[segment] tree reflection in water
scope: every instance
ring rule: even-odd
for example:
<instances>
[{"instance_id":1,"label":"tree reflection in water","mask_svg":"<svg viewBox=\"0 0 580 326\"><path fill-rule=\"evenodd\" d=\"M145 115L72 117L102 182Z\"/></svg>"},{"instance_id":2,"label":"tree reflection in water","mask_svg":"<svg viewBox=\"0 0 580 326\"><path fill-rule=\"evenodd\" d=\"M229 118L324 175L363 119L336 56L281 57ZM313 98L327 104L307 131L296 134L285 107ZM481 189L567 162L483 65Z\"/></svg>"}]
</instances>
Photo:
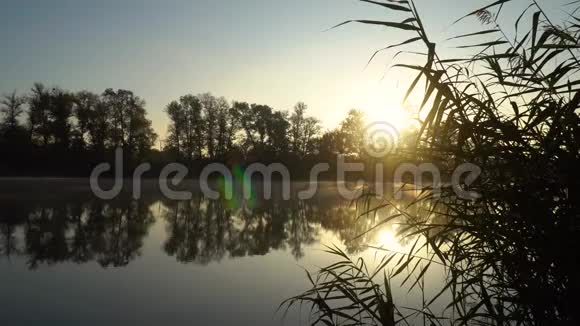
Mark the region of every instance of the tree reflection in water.
<instances>
[{"instance_id":1,"label":"tree reflection in water","mask_svg":"<svg viewBox=\"0 0 580 326\"><path fill-rule=\"evenodd\" d=\"M206 264L214 261L218 261L225 257L238 257L258 255L264 255L271 251L290 248L293 255L298 259L304 255L302 246L314 243L317 239L318 226L312 218L314 210L313 206L300 201L277 202L273 201L265 202L256 207L248 207L230 208L222 202L210 200L200 197L196 197L190 201L182 202L165 202L167 209L164 217L167 222L167 228L168 238L164 246L166 253L181 262L194 262L200 264Z\"/></svg>"},{"instance_id":2,"label":"tree reflection in water","mask_svg":"<svg viewBox=\"0 0 580 326\"><path fill-rule=\"evenodd\" d=\"M83 263L96 260L102 267L116 267L125 266L138 256L145 236L155 219L149 208L151 204L144 201L134 201L126 198L107 202L92 200L65 200L43 201L31 204L15 203L11 205L4 204L0 205L1 251L4 256L25 255L29 268L34 269L43 263L48 265L66 262Z\"/></svg>"},{"instance_id":3,"label":"tree reflection in water","mask_svg":"<svg viewBox=\"0 0 580 326\"><path fill-rule=\"evenodd\" d=\"M104 268L125 266L140 255L143 244L150 228L155 223L165 223L166 238L161 246L166 254L180 262L204 265L226 258L265 255L275 250L288 250L297 260L304 256L306 247L320 242L323 230L334 234L350 253L360 252L368 244L385 242L385 227L392 231L397 224L403 222L401 217L390 220L388 225L380 225L385 218L397 214L397 207L387 206L377 213L374 219L358 218L357 206L336 196L328 196L305 201L299 200L284 201L274 200L246 203L242 199L237 206L227 202L196 196L190 201L171 201L152 196L139 200L125 197L110 201L95 200L85 195L72 198L38 200L0 201L0 254L5 257L23 256L31 270L44 264L48 265L69 262L80 264L94 261ZM163 209L154 214L152 208L159 204ZM419 210L430 208L417 205L413 208ZM412 199L402 200L401 206Z\"/></svg>"}]
</instances>

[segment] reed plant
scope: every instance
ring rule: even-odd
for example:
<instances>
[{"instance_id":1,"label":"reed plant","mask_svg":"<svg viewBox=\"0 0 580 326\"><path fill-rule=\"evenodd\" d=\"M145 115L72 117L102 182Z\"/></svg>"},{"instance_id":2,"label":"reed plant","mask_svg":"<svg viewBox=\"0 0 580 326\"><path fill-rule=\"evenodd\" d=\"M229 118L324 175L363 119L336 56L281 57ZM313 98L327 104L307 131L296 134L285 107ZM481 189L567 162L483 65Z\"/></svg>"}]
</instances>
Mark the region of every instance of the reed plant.
<instances>
[{"instance_id":1,"label":"reed plant","mask_svg":"<svg viewBox=\"0 0 580 326\"><path fill-rule=\"evenodd\" d=\"M400 16L396 21L359 20L347 21L336 26L354 23L383 26L410 36L381 50L404 47L394 55L398 61L390 67L406 69L417 74L406 92L406 98L415 92L422 95L420 110L425 110L414 150L406 153L415 160L437 162L444 175L450 175L455 167L463 163L477 164L483 173L467 188L479 194L478 199L468 200L457 197L451 185L444 186L440 196L435 196L429 187L424 187L417 200L395 212L408 217L398 230L402 236L412 237L414 245L405 253L384 251L386 263L379 264L378 270L368 273L364 261L352 261L336 249L330 251L342 259L337 263L322 269L311 279L313 288L284 303L290 305L307 302L311 304L314 324L389 325L408 322L408 318L396 309L390 294L388 278L405 277L403 284L411 289L420 286L425 275L436 263L445 266L446 280L418 311L427 317L428 323L458 325L484 324L497 325L576 325L580 323L575 302L579 285L580 193L579 107L580 101L579 58L580 15L577 0L564 6L565 18L557 20L549 16L537 0L529 1L525 10L512 18L513 26L503 26L500 22L514 0L499 0L472 11L450 25L457 26L469 18L478 21L482 29L471 33L457 35L446 41L457 49L458 56L444 56L433 41L413 0L361 0L383 10L391 17ZM368 216L387 206L396 206L391 198L384 198L379 204L372 204L370 192L360 197L361 215ZM447 309L453 311L452 318L438 320L428 309L433 302L444 297L448 298ZM429 202L429 208L420 214L408 209L420 202ZM422 64L414 64L416 56L423 58Z\"/></svg>"}]
</instances>

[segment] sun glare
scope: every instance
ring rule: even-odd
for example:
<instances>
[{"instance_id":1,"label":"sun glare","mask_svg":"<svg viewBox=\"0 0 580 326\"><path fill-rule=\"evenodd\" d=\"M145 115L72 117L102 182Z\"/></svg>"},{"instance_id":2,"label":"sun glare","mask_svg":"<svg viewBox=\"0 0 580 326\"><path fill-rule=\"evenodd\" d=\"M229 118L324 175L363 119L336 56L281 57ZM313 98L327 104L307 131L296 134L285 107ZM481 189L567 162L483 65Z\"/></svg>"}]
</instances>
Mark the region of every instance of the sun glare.
<instances>
[{"instance_id":1,"label":"sun glare","mask_svg":"<svg viewBox=\"0 0 580 326\"><path fill-rule=\"evenodd\" d=\"M404 109L399 101L381 96L376 96L375 98L369 99L369 102L365 109L365 113L367 114L367 118L370 123L375 122L387 122L391 124L395 127L400 130L406 129L412 126L413 122L411 113L407 110Z\"/></svg>"},{"instance_id":2,"label":"sun glare","mask_svg":"<svg viewBox=\"0 0 580 326\"><path fill-rule=\"evenodd\" d=\"M376 240L378 245L383 248L391 250L400 251L402 248L402 246L398 240L396 236L394 231L391 229L384 229L379 232L379 233Z\"/></svg>"},{"instance_id":3,"label":"sun glare","mask_svg":"<svg viewBox=\"0 0 580 326\"><path fill-rule=\"evenodd\" d=\"M351 96L351 101L355 108L359 109L365 113L368 123L382 122L386 122L394 126L400 131L410 128L416 124L414 117L413 110L404 106L403 101L402 94L398 94L397 90L389 91L387 87L365 85L353 90Z\"/></svg>"}]
</instances>

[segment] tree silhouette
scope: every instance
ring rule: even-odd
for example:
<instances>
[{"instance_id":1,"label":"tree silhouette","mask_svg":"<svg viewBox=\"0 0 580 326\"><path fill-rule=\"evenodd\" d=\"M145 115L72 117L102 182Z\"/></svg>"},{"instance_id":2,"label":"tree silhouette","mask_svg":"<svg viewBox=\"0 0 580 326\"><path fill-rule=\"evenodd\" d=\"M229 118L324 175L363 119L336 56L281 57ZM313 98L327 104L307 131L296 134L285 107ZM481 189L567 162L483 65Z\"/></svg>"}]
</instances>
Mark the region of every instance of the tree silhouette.
<instances>
[{"instance_id":1,"label":"tree silhouette","mask_svg":"<svg viewBox=\"0 0 580 326\"><path fill-rule=\"evenodd\" d=\"M308 107L302 102L298 102L295 106L293 112L290 117L290 139L292 151L298 156L303 157L310 154L314 154L318 145L317 138L320 132L321 128L318 120L312 117L306 117L305 114Z\"/></svg>"},{"instance_id":2,"label":"tree silhouette","mask_svg":"<svg viewBox=\"0 0 580 326\"><path fill-rule=\"evenodd\" d=\"M216 147L216 153L218 157L222 157L232 148L233 142L230 140L234 137L231 133L235 131L232 127L233 124L230 110L230 106L227 100L223 97L219 97L216 101L217 115L216 120L217 124Z\"/></svg>"},{"instance_id":3,"label":"tree silhouette","mask_svg":"<svg viewBox=\"0 0 580 326\"><path fill-rule=\"evenodd\" d=\"M63 151L69 148L71 135L71 125L69 121L72 115L73 105L74 103L72 94L58 88L54 88L50 95L49 125L50 127L49 133L54 141L54 145L57 150Z\"/></svg>"},{"instance_id":4,"label":"tree silhouette","mask_svg":"<svg viewBox=\"0 0 580 326\"><path fill-rule=\"evenodd\" d=\"M29 114L28 116L31 142L33 143L40 142L44 148L48 146L50 135L50 130L49 115L51 103L51 94L46 90L44 85L40 83L35 83L31 91L31 94L29 98Z\"/></svg>"},{"instance_id":5,"label":"tree silhouette","mask_svg":"<svg viewBox=\"0 0 580 326\"><path fill-rule=\"evenodd\" d=\"M175 101L171 102L165 109L170 120L170 124L168 129L167 148L174 150L181 156L190 160L203 158L205 153L211 159L218 157L222 157L232 149L237 125L232 109L226 99L222 97L217 98L208 93L196 96L188 95L181 97L179 102Z\"/></svg>"},{"instance_id":6,"label":"tree silhouette","mask_svg":"<svg viewBox=\"0 0 580 326\"><path fill-rule=\"evenodd\" d=\"M215 158L216 154L217 138L217 129L218 103L216 98L209 93L205 93L198 96L200 102L202 107L202 111L205 117L205 137L206 137L205 141L207 152L208 158Z\"/></svg>"},{"instance_id":7,"label":"tree silhouette","mask_svg":"<svg viewBox=\"0 0 580 326\"><path fill-rule=\"evenodd\" d=\"M17 95L15 91L10 94L4 96L0 102L0 127L0 143L3 140L11 145L18 145L18 143L23 143L25 138L25 129L19 125L18 120L24 111L22 107L25 103L26 99Z\"/></svg>"},{"instance_id":8,"label":"tree silhouette","mask_svg":"<svg viewBox=\"0 0 580 326\"><path fill-rule=\"evenodd\" d=\"M184 143L186 143L187 137L186 128L188 122L186 113L183 107L178 101L173 101L164 109L170 120L170 124L168 130L168 135L166 140L167 144L166 146L175 150L180 154L185 153L190 154L192 153L187 153ZM192 155L189 155L190 160Z\"/></svg>"},{"instance_id":9,"label":"tree silhouette","mask_svg":"<svg viewBox=\"0 0 580 326\"><path fill-rule=\"evenodd\" d=\"M104 101L109 108L111 119L111 142L113 147L121 147L129 151L130 155L138 157L150 149L154 144L157 137L151 126L151 121L146 119L145 102L130 91L121 89L115 92L113 89L107 89L103 94Z\"/></svg>"},{"instance_id":10,"label":"tree silhouette","mask_svg":"<svg viewBox=\"0 0 580 326\"><path fill-rule=\"evenodd\" d=\"M242 142L242 148L246 148L249 146L256 147L256 142L253 133L253 126L254 122L253 120L253 116L250 111L250 105L245 102L234 102L232 110L232 114L234 118L239 124L245 135L244 139Z\"/></svg>"},{"instance_id":11,"label":"tree silhouette","mask_svg":"<svg viewBox=\"0 0 580 326\"><path fill-rule=\"evenodd\" d=\"M290 128L290 132L292 151L295 153L301 153L303 148L303 138L305 119L304 114L308 107L302 102L298 102L295 106L293 111L290 117L290 122L291 126Z\"/></svg>"},{"instance_id":12,"label":"tree silhouette","mask_svg":"<svg viewBox=\"0 0 580 326\"><path fill-rule=\"evenodd\" d=\"M342 154L346 153L345 146L346 136L340 129L336 129L327 132L322 135L319 145L320 153L323 157L334 156L332 155Z\"/></svg>"},{"instance_id":13,"label":"tree silhouette","mask_svg":"<svg viewBox=\"0 0 580 326\"><path fill-rule=\"evenodd\" d=\"M309 117L304 120L304 126L301 143L302 145L301 155L304 156L316 154L319 139L318 138L321 129L319 120L313 117Z\"/></svg>"},{"instance_id":14,"label":"tree silhouette","mask_svg":"<svg viewBox=\"0 0 580 326\"><path fill-rule=\"evenodd\" d=\"M14 130L19 127L18 120L19 116L23 113L22 105L25 103L25 99L17 95L16 90L10 94L4 96L0 101L0 113L4 114L4 119L2 122L2 128L5 130Z\"/></svg>"},{"instance_id":15,"label":"tree silhouette","mask_svg":"<svg viewBox=\"0 0 580 326\"><path fill-rule=\"evenodd\" d=\"M193 173L197 173L211 161L225 162L242 165L256 161L285 163L299 177L307 177L309 167L320 161L332 163L340 154L360 154L364 132L363 116L360 111L351 110L339 129L323 132L319 120L308 115L308 106L302 102L298 102L291 113L262 104L233 101L207 93L196 95L187 94L169 103L164 109L169 121L164 147L158 151L154 148L157 137L147 116L144 100L129 90L108 88L100 94L85 90L74 93L58 87L48 88L41 83L35 83L29 93L22 97L14 93L4 96L0 105L0 152L5 159L3 163L6 167L4 174L19 175L89 175L94 166L102 162L113 162L115 149L122 148L125 154L125 169L127 173L138 164L146 160L153 163L154 174L176 159L193 167ZM27 125L20 125L26 119Z\"/></svg>"},{"instance_id":16,"label":"tree silhouette","mask_svg":"<svg viewBox=\"0 0 580 326\"><path fill-rule=\"evenodd\" d=\"M344 151L349 154L360 155L362 154L364 138L365 138L365 120L364 115L361 111L357 110L350 110L345 120L341 122L340 127L340 131L343 137L344 141Z\"/></svg>"},{"instance_id":17,"label":"tree silhouette","mask_svg":"<svg viewBox=\"0 0 580 326\"><path fill-rule=\"evenodd\" d=\"M266 126L269 142L268 144L272 151L280 153L284 153L288 151L290 146L288 135L288 131L290 127L290 124L287 119L287 113L278 111L270 114L267 121Z\"/></svg>"},{"instance_id":18,"label":"tree silhouette","mask_svg":"<svg viewBox=\"0 0 580 326\"><path fill-rule=\"evenodd\" d=\"M82 91L75 94L74 99L73 98L74 104L73 115L76 119L77 123L77 129L81 146L85 149L90 147L94 148L101 147L101 150L104 146L104 137L100 137L94 134L98 127L107 127L103 126L95 126L103 118L99 116L98 107L101 106L99 95L86 91ZM106 135L106 130L105 128L104 135ZM104 116L106 119L106 114Z\"/></svg>"}]
</instances>

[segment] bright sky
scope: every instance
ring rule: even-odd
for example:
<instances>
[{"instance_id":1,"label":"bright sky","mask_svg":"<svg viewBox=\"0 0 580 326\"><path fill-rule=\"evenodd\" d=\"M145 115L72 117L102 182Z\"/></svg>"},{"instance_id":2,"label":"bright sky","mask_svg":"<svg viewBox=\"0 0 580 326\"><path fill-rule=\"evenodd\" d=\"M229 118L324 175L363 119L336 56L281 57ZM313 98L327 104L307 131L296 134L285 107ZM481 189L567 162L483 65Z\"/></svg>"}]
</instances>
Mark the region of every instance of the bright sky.
<instances>
[{"instance_id":1,"label":"bright sky","mask_svg":"<svg viewBox=\"0 0 580 326\"><path fill-rule=\"evenodd\" d=\"M411 77L405 73L392 70L383 78L385 68L394 52L380 56L365 70L366 62L374 50L404 40L410 36L376 27L349 25L330 31L323 30L347 19L387 19L400 22L400 17L375 6L352 0L169 0L165 1L149 0L0 0L0 94L16 90L24 93L37 81L75 91L83 89L100 92L109 87L129 89L146 100L148 112L157 132L163 137L168 123L163 110L168 102L184 94L208 92L234 100L267 104L279 110L290 110L298 100L309 104L311 114L322 120L325 128L335 127L351 108L359 108L367 112L371 119L399 122L405 114L400 105L401 96ZM450 23L463 14L490 1L476 0L416 0L417 5L435 42L466 30L450 28ZM555 0L540 1L548 8L555 8ZM521 0L518 8L528 2Z\"/></svg>"}]
</instances>

